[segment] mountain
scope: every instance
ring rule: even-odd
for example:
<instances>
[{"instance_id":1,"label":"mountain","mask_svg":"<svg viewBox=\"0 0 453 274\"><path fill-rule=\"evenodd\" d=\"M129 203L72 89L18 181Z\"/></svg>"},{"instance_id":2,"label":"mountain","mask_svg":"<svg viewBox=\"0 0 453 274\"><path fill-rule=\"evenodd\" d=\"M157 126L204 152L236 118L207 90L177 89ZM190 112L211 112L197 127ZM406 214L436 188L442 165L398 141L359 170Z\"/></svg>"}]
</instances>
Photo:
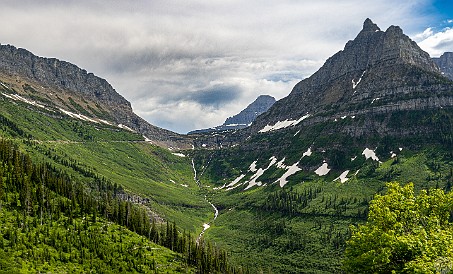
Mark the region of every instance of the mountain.
<instances>
[{"instance_id":1,"label":"mountain","mask_svg":"<svg viewBox=\"0 0 453 274\"><path fill-rule=\"evenodd\" d=\"M357 124L347 130L353 135L374 134L378 132L401 134L411 134L407 132L397 132L384 122L375 121L372 116L378 114L386 114L390 116L392 112L401 111L428 109L452 106L451 87L451 82L441 76L438 68L427 53L422 50L396 26L390 26L386 31L382 31L368 18L364 23L363 28L354 40L348 42L343 50L330 57L321 68L310 77L300 82L294 87L289 96L279 101L266 113L257 119L251 128L251 132L258 132L266 126L271 126L283 120L295 121L305 116L309 116L301 125L337 120L345 116L367 120L362 125Z\"/></svg>"},{"instance_id":2,"label":"mountain","mask_svg":"<svg viewBox=\"0 0 453 274\"><path fill-rule=\"evenodd\" d=\"M431 58L397 26L391 26L384 31L367 18L358 35L346 44L344 49L330 57L317 72L297 84L288 96L276 102L268 111L257 117L251 126L238 131L221 133L211 136L200 136L195 141L195 167L200 171L201 179L211 191L211 202L221 209L212 229L204 235L221 246L229 246L235 261L255 268L257 272L268 269L275 273L341 273L341 260L346 242L350 234L349 226L365 222L369 202L378 193L383 193L388 181L397 181L403 184L412 183L417 191L437 187L450 192L453 183L452 166L453 136L453 82L444 76Z\"/></svg>"},{"instance_id":3,"label":"mountain","mask_svg":"<svg viewBox=\"0 0 453 274\"><path fill-rule=\"evenodd\" d=\"M238 133L228 134L223 137L216 136L216 140L200 139L195 142L197 147L204 143L207 147L217 146L220 142L223 146L235 146L252 136L287 128L303 130L310 126L329 124L324 130L323 134L331 134L335 132L341 132L353 137L378 136L411 136L415 132L422 131L429 135L438 136L439 129L429 124L423 125L417 123L397 122L397 113L448 108L453 105L452 82L441 74L438 67L429 56L397 26L391 26L384 32L368 18L364 23L362 29L355 39L346 43L344 49L329 58L317 72L297 84L288 96L278 101L265 113L259 116L251 126ZM347 118L351 120L347 127L335 122Z\"/></svg>"},{"instance_id":4,"label":"mountain","mask_svg":"<svg viewBox=\"0 0 453 274\"><path fill-rule=\"evenodd\" d=\"M442 73L447 77L452 80L453 80L453 52L446 52L443 54L438 58L433 58L433 60L439 67Z\"/></svg>"},{"instance_id":5,"label":"mountain","mask_svg":"<svg viewBox=\"0 0 453 274\"><path fill-rule=\"evenodd\" d=\"M267 95L260 95L255 101L250 104L243 110L239 113L231 117L227 118L225 122L222 125L211 128L192 131L187 134L206 133L220 131L231 130L235 130L244 128L248 126L260 115L268 110L276 101L274 97Z\"/></svg>"},{"instance_id":6,"label":"mountain","mask_svg":"<svg viewBox=\"0 0 453 274\"><path fill-rule=\"evenodd\" d=\"M252 123L257 117L268 110L276 101L274 97L267 95L261 95L253 102L238 114L233 116L226 119L224 126L241 125L248 125Z\"/></svg>"},{"instance_id":7,"label":"mountain","mask_svg":"<svg viewBox=\"0 0 453 274\"><path fill-rule=\"evenodd\" d=\"M189 138L161 128L151 125L134 113L129 102L115 91L107 81L70 63L53 58L45 58L36 56L27 50L8 45L0 45L0 80L5 87L14 90L14 94L25 100L33 101L38 104L55 110L63 115L68 115L85 119L91 119L98 123L108 123L133 130L143 135L155 143L165 147L182 148L191 148L191 142Z\"/></svg>"}]
</instances>

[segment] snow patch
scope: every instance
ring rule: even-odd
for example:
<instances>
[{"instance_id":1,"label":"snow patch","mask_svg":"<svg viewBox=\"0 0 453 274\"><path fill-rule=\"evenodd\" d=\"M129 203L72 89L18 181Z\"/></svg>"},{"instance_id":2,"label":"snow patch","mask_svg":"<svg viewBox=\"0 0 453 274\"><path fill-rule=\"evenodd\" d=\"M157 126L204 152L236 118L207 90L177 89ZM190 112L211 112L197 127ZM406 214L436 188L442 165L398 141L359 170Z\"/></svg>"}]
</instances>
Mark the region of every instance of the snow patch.
<instances>
[{"instance_id":1,"label":"snow patch","mask_svg":"<svg viewBox=\"0 0 453 274\"><path fill-rule=\"evenodd\" d=\"M273 156L268 160L272 160L271 161L268 166L264 169L260 168L257 170L255 165L254 167L256 171L256 173L249 179L251 180L244 183L247 184L248 182L248 186L243 190L246 190L256 185L258 186L262 186L262 182L257 181L260 176L264 174L265 170L266 171L277 162L277 158ZM255 163L256 166L256 160L254 163Z\"/></svg>"},{"instance_id":2,"label":"snow patch","mask_svg":"<svg viewBox=\"0 0 453 274\"><path fill-rule=\"evenodd\" d=\"M394 158L398 156L392 151L390 151L391 157L392 158Z\"/></svg>"},{"instance_id":3,"label":"snow patch","mask_svg":"<svg viewBox=\"0 0 453 274\"><path fill-rule=\"evenodd\" d=\"M380 100L380 98L374 98L371 102L372 105L375 101Z\"/></svg>"},{"instance_id":4,"label":"snow patch","mask_svg":"<svg viewBox=\"0 0 453 274\"><path fill-rule=\"evenodd\" d=\"M6 97L15 101L21 101L30 105L36 106L42 108L47 109L46 107L34 101L30 100L27 99L17 94L8 94L2 93L2 95Z\"/></svg>"},{"instance_id":5,"label":"snow patch","mask_svg":"<svg viewBox=\"0 0 453 274\"><path fill-rule=\"evenodd\" d=\"M362 155L364 155L366 159L367 159L371 158L372 160L380 162L379 158L376 155L374 150L371 150L367 148L366 147L362 153Z\"/></svg>"},{"instance_id":6,"label":"snow patch","mask_svg":"<svg viewBox=\"0 0 453 274\"><path fill-rule=\"evenodd\" d=\"M247 126L249 124L228 124L224 126L229 127L243 126ZM213 129L215 129L214 127Z\"/></svg>"},{"instance_id":7,"label":"snow patch","mask_svg":"<svg viewBox=\"0 0 453 274\"><path fill-rule=\"evenodd\" d=\"M245 174L241 174L240 176L236 178L236 179L226 186L228 188L225 190L230 190L236 188L234 187L238 187L234 185L238 184L237 183L245 177Z\"/></svg>"},{"instance_id":8,"label":"snow patch","mask_svg":"<svg viewBox=\"0 0 453 274\"><path fill-rule=\"evenodd\" d=\"M249 171L254 172L258 171L257 170L256 165L257 161L256 161L252 162L252 163L249 167Z\"/></svg>"},{"instance_id":9,"label":"snow patch","mask_svg":"<svg viewBox=\"0 0 453 274\"><path fill-rule=\"evenodd\" d=\"M102 119L98 119L99 122L107 125L112 125L110 126L114 125L108 121Z\"/></svg>"},{"instance_id":10,"label":"snow patch","mask_svg":"<svg viewBox=\"0 0 453 274\"><path fill-rule=\"evenodd\" d=\"M273 156L268 160L271 160L271 162L268 167L267 170L269 168L276 163L277 163L278 159L274 156Z\"/></svg>"},{"instance_id":11,"label":"snow patch","mask_svg":"<svg viewBox=\"0 0 453 274\"><path fill-rule=\"evenodd\" d=\"M181 157L185 157L187 156L181 153L172 153L173 155Z\"/></svg>"},{"instance_id":12,"label":"snow patch","mask_svg":"<svg viewBox=\"0 0 453 274\"><path fill-rule=\"evenodd\" d=\"M285 169L288 167L284 164L285 158L285 157L275 165L279 168Z\"/></svg>"},{"instance_id":13,"label":"snow patch","mask_svg":"<svg viewBox=\"0 0 453 274\"><path fill-rule=\"evenodd\" d=\"M71 118L75 118L80 120L89 121L87 122L99 123L99 122L95 120L84 115L80 114L73 113L69 111L67 111L61 108L59 108L60 111L65 114L71 117Z\"/></svg>"},{"instance_id":14,"label":"snow patch","mask_svg":"<svg viewBox=\"0 0 453 274\"><path fill-rule=\"evenodd\" d=\"M290 120L286 119L285 121L279 121L274 124L275 125L267 125L262 129L259 132L261 133L278 130L284 128L291 127L289 126L294 126L298 124L309 117L310 117L310 114L306 114L299 119L297 120Z\"/></svg>"},{"instance_id":15,"label":"snow patch","mask_svg":"<svg viewBox=\"0 0 453 274\"><path fill-rule=\"evenodd\" d=\"M366 71L363 71L362 75L360 77L356 83L354 79L352 79L352 88L355 89L360 82L361 82L362 78L364 75Z\"/></svg>"},{"instance_id":16,"label":"snow patch","mask_svg":"<svg viewBox=\"0 0 453 274\"><path fill-rule=\"evenodd\" d=\"M400 151L402 151L404 149L400 147L399 150Z\"/></svg>"},{"instance_id":17,"label":"snow patch","mask_svg":"<svg viewBox=\"0 0 453 274\"><path fill-rule=\"evenodd\" d=\"M319 176L323 176L327 174L328 174L328 173L331 169L328 168L328 164L327 163L323 163L316 171L315 169L315 173Z\"/></svg>"},{"instance_id":18,"label":"snow patch","mask_svg":"<svg viewBox=\"0 0 453 274\"><path fill-rule=\"evenodd\" d=\"M188 188L186 187L190 187L186 184L179 184L182 186Z\"/></svg>"},{"instance_id":19,"label":"snow patch","mask_svg":"<svg viewBox=\"0 0 453 274\"><path fill-rule=\"evenodd\" d=\"M264 174L264 172L268 169L263 169L261 168L256 171L256 173L249 179L251 179L250 181L246 181L245 184L249 183L248 184L248 186L243 190L246 190L256 185L259 186L263 185L262 184L261 182L257 182L257 180L260 176Z\"/></svg>"},{"instance_id":20,"label":"snow patch","mask_svg":"<svg viewBox=\"0 0 453 274\"><path fill-rule=\"evenodd\" d=\"M213 190L218 190L222 189L226 187L226 183L225 183L220 187L214 187Z\"/></svg>"},{"instance_id":21,"label":"snow patch","mask_svg":"<svg viewBox=\"0 0 453 274\"><path fill-rule=\"evenodd\" d=\"M353 161L358 157L356 156L352 158L351 157L351 161Z\"/></svg>"},{"instance_id":22,"label":"snow patch","mask_svg":"<svg viewBox=\"0 0 453 274\"><path fill-rule=\"evenodd\" d=\"M118 124L118 127L124 129L128 130L129 131L134 132L136 131L131 128L127 126L122 124Z\"/></svg>"},{"instance_id":23,"label":"snow patch","mask_svg":"<svg viewBox=\"0 0 453 274\"><path fill-rule=\"evenodd\" d=\"M204 149L207 145L206 144L202 144L202 146Z\"/></svg>"},{"instance_id":24,"label":"snow patch","mask_svg":"<svg viewBox=\"0 0 453 274\"><path fill-rule=\"evenodd\" d=\"M151 144L152 141L144 135L141 136L145 139L145 142L150 142Z\"/></svg>"},{"instance_id":25,"label":"snow patch","mask_svg":"<svg viewBox=\"0 0 453 274\"><path fill-rule=\"evenodd\" d=\"M306 156L308 157L312 155L312 152L311 147L309 147L306 152L303 153L302 158Z\"/></svg>"},{"instance_id":26,"label":"snow patch","mask_svg":"<svg viewBox=\"0 0 453 274\"><path fill-rule=\"evenodd\" d=\"M350 179L346 177L348 175L349 171L350 170L347 170L345 171L344 172L340 174L341 175L332 181L335 181L340 180L341 183L345 183L345 182Z\"/></svg>"},{"instance_id":27,"label":"snow patch","mask_svg":"<svg viewBox=\"0 0 453 274\"><path fill-rule=\"evenodd\" d=\"M287 178L292 175L296 173L301 170L298 166L299 162L297 162L291 166L287 167L287 171L283 174L281 178L276 181L277 183L278 181L281 188L282 186L282 188L288 183Z\"/></svg>"}]
</instances>

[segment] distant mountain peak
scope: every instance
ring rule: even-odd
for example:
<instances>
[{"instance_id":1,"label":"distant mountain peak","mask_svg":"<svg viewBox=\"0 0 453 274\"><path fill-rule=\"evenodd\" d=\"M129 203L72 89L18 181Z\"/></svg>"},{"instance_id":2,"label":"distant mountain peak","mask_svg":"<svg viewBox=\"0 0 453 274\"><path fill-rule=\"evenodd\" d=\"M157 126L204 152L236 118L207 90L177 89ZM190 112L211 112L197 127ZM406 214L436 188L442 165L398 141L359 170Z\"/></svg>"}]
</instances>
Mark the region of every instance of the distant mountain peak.
<instances>
[{"instance_id":1,"label":"distant mountain peak","mask_svg":"<svg viewBox=\"0 0 453 274\"><path fill-rule=\"evenodd\" d=\"M243 110L239 113L231 117L227 118L225 122L222 125L207 129L195 130L188 133L190 134L199 133L203 133L219 131L232 130L241 129L247 127L253 123L258 116L265 112L276 102L275 98L269 95L260 95L255 101L250 104Z\"/></svg>"},{"instance_id":2,"label":"distant mountain peak","mask_svg":"<svg viewBox=\"0 0 453 274\"><path fill-rule=\"evenodd\" d=\"M252 123L256 118L258 116L266 111L276 102L275 98L269 95L260 95L255 101L250 104L243 110L238 114L231 117L227 118L223 125L240 124L248 125Z\"/></svg>"},{"instance_id":3,"label":"distant mountain peak","mask_svg":"<svg viewBox=\"0 0 453 274\"><path fill-rule=\"evenodd\" d=\"M447 77L451 80L453 80L453 52L446 52L441 55L441 56L437 58L433 58L433 60L439 67L443 75Z\"/></svg>"}]
</instances>

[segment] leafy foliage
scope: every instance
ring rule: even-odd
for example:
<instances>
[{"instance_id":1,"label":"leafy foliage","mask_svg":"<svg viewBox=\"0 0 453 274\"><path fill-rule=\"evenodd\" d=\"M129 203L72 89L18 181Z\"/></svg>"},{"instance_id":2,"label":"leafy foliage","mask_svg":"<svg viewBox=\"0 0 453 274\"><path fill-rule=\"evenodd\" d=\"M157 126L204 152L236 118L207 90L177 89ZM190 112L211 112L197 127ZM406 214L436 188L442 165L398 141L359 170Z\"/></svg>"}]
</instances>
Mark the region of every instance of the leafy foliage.
<instances>
[{"instance_id":1,"label":"leafy foliage","mask_svg":"<svg viewBox=\"0 0 453 274\"><path fill-rule=\"evenodd\" d=\"M441 189L421 190L419 194L415 196L413 184L408 184L402 187L397 183L389 183L386 195L378 195L372 200L367 223L356 227L351 227L352 236L346 245L344 267L348 273L390 273L394 271L398 273L450 273L453 269L453 224L452 220L453 206L453 192L446 194Z\"/></svg>"}]
</instances>

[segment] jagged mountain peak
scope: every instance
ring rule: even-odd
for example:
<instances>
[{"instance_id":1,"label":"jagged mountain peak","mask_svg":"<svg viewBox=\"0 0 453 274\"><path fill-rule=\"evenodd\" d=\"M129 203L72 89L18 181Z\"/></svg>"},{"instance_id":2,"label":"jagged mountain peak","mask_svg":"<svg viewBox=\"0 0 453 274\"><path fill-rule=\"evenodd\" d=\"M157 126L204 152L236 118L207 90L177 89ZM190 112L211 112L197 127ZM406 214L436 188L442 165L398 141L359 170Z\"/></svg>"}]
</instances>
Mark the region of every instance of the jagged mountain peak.
<instances>
[{"instance_id":1,"label":"jagged mountain peak","mask_svg":"<svg viewBox=\"0 0 453 274\"><path fill-rule=\"evenodd\" d=\"M424 52L418 45L407 36L399 26L392 25L385 31L381 31L379 27L368 19L364 23L364 27L354 40L348 42L343 50L331 57L338 67L334 68L341 73L348 72L355 70L364 70L371 66L392 66L396 64L406 63L417 66L425 70L433 72L439 72L438 68L432 61L428 53ZM337 69L342 66L343 70Z\"/></svg>"},{"instance_id":2,"label":"jagged mountain peak","mask_svg":"<svg viewBox=\"0 0 453 274\"><path fill-rule=\"evenodd\" d=\"M421 98L409 103L404 98L414 98L426 92L428 86L430 90L438 89L443 80L438 67L426 52L407 36L399 26L390 26L387 30L383 31L368 18L363 24L363 28L355 38L347 43L343 49L326 60L323 66L311 76L298 83L287 97L275 103L267 112L260 116L250 128L251 132L259 132L266 128L272 128L272 125L281 125L285 120L288 125L299 124L301 117L311 117L300 124L329 119L338 119L348 114L351 116L377 110L376 105L381 105L382 111L387 111L391 106L395 109L432 107L433 100L421 103ZM438 104L449 105L449 99ZM363 130L356 134L363 134ZM377 99L380 104L375 104Z\"/></svg>"},{"instance_id":3,"label":"jagged mountain peak","mask_svg":"<svg viewBox=\"0 0 453 274\"><path fill-rule=\"evenodd\" d=\"M364 22L362 32L371 32L380 31L380 28L376 25L378 24L373 23L373 21L369 18L367 18Z\"/></svg>"}]
</instances>

